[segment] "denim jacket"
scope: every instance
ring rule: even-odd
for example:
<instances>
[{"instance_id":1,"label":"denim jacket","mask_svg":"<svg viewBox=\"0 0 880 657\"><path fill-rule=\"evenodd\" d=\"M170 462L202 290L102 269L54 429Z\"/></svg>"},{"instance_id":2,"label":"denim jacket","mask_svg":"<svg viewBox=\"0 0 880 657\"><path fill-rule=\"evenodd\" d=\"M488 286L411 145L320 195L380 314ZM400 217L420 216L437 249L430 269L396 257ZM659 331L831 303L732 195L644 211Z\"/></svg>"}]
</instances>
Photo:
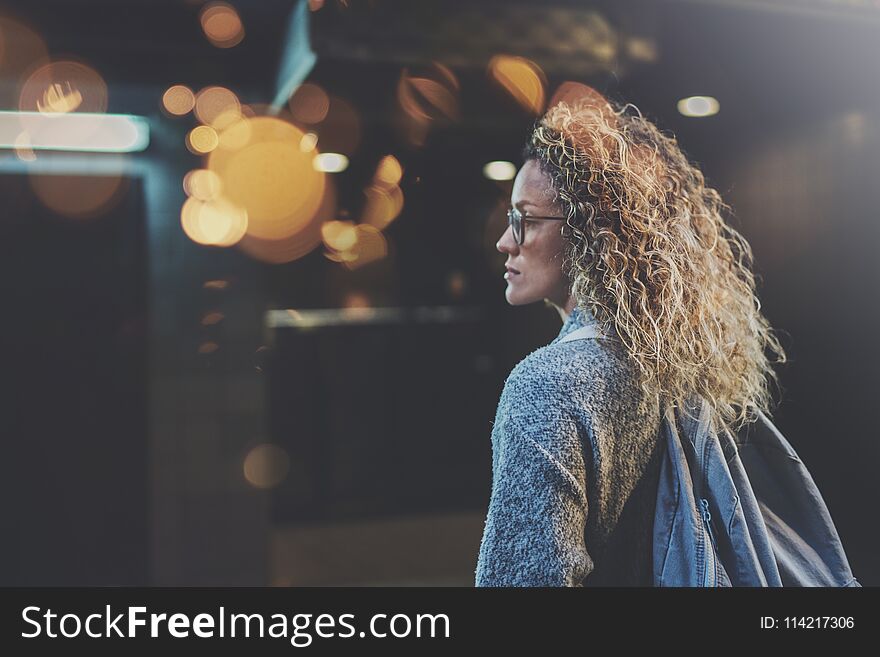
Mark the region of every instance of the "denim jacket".
<instances>
[{"instance_id":1,"label":"denim jacket","mask_svg":"<svg viewBox=\"0 0 880 657\"><path fill-rule=\"evenodd\" d=\"M668 449L662 466L654 523L654 586L794 586L861 587L853 574L827 507L809 472L790 444L763 413L732 437L727 431L717 432L706 401L697 395L683 408L668 408L660 427Z\"/></svg>"}]
</instances>

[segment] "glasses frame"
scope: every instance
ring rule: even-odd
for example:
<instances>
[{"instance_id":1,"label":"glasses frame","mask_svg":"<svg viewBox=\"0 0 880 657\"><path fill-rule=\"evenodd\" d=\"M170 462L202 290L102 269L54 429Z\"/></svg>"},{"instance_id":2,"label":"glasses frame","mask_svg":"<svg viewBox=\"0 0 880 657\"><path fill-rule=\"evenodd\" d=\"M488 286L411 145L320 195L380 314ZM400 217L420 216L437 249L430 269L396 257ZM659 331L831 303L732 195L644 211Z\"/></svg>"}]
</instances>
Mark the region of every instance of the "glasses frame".
<instances>
[{"instance_id":1,"label":"glasses frame","mask_svg":"<svg viewBox=\"0 0 880 657\"><path fill-rule=\"evenodd\" d=\"M517 207L512 207L507 210L508 225L512 227L513 236L518 245L523 245L525 238L525 220L558 220L565 221L568 217L548 216L541 216L525 215Z\"/></svg>"}]
</instances>

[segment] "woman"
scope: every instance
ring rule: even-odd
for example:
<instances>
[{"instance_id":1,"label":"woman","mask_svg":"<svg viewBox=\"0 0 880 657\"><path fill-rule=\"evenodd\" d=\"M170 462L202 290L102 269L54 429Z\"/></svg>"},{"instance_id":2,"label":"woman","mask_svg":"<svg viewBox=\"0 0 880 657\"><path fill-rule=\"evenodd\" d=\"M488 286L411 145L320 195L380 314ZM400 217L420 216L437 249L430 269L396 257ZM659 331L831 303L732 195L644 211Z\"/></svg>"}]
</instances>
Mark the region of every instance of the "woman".
<instances>
[{"instance_id":1,"label":"woman","mask_svg":"<svg viewBox=\"0 0 880 657\"><path fill-rule=\"evenodd\" d=\"M652 529L661 455L660 426L662 409L697 392L708 401L719 422L733 431L754 419L757 409L770 415L768 379L777 380L765 350L784 363L786 355L760 310L751 268L752 252L744 238L721 218L728 207L678 148L677 141L643 118L593 92L579 99L554 105L534 127L512 190L509 224L496 248L507 255L507 302L517 306L542 300L557 309L564 323L557 338L519 362L505 381L492 430L492 491L475 573L477 586L650 586L652 582ZM565 336L589 324L598 332L598 338L563 341Z\"/></svg>"}]
</instances>

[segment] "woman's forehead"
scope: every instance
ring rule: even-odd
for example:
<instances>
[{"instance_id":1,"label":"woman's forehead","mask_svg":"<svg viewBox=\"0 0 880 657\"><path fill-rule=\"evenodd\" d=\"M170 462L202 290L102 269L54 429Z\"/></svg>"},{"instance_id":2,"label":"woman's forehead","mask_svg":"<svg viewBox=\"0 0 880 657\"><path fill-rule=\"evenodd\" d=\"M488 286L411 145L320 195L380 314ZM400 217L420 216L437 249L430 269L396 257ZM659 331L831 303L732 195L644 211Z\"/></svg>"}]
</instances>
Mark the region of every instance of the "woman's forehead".
<instances>
[{"instance_id":1,"label":"woman's forehead","mask_svg":"<svg viewBox=\"0 0 880 657\"><path fill-rule=\"evenodd\" d=\"M543 171L535 160L529 160L520 169L514 182L511 198L511 202L515 206L532 205L538 207L552 207L555 201L555 194L550 176Z\"/></svg>"}]
</instances>

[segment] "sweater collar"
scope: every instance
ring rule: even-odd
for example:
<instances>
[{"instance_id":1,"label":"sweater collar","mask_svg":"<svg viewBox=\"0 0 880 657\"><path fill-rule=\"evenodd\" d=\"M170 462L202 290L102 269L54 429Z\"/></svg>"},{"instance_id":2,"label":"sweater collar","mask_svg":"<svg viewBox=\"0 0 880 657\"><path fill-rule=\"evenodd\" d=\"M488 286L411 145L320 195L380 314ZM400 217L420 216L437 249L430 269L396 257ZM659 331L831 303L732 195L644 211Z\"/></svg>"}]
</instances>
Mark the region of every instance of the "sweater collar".
<instances>
[{"instance_id":1,"label":"sweater collar","mask_svg":"<svg viewBox=\"0 0 880 657\"><path fill-rule=\"evenodd\" d=\"M557 337L553 340L551 344L557 342L563 338L568 334L587 325L596 323L596 319L590 310L584 306L576 305L571 312L563 324Z\"/></svg>"}]
</instances>

